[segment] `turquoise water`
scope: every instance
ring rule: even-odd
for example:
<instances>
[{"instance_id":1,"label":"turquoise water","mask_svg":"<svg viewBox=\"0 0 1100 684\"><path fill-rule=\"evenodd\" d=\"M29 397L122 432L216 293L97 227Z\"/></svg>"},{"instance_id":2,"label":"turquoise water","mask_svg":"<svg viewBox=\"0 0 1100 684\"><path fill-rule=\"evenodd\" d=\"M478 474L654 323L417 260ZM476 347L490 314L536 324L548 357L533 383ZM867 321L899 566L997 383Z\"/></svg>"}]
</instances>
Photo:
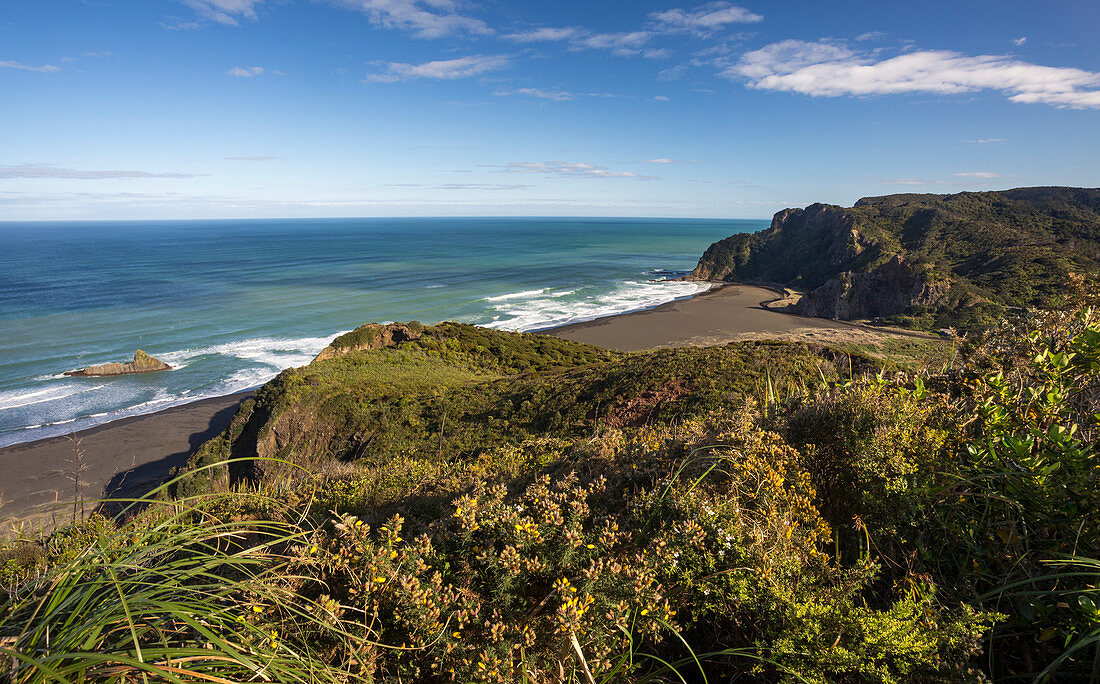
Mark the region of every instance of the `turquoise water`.
<instances>
[{"instance_id":1,"label":"turquoise water","mask_svg":"<svg viewBox=\"0 0 1100 684\"><path fill-rule=\"evenodd\" d=\"M0 446L32 440L178 404L256 387L286 368L306 363L335 336L364 322L455 320L510 330L530 330L650 307L700 291L699 284L658 281L691 269L708 244L733 233L760 230L768 223L752 220L507 219L367 219L0 223ZM112 378L66 378L62 371L131 357L138 347L176 366L171 372Z\"/></svg>"}]
</instances>

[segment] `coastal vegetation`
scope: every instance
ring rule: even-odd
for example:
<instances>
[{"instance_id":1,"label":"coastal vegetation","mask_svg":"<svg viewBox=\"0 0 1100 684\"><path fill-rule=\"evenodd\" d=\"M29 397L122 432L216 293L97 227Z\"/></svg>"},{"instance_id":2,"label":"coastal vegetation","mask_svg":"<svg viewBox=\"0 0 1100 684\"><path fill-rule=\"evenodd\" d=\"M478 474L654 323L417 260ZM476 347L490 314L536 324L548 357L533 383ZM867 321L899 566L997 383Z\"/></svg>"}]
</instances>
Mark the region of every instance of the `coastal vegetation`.
<instances>
[{"instance_id":1,"label":"coastal vegetation","mask_svg":"<svg viewBox=\"0 0 1100 684\"><path fill-rule=\"evenodd\" d=\"M949 346L934 364L890 364L877 354L788 343L758 342L624 354L539 335L506 333L457 324L372 326L353 332L308 366L286 371L245 403L228 431L199 449L172 482L111 520L97 515L48 535L11 540L0 553L0 665L12 681L363 681L547 682L674 681L872 682L1089 681L1100 669L1100 493L1095 443L1100 424L1100 325L1084 279L1077 278L1074 298L1054 309L1023 312Z\"/></svg>"},{"instance_id":2,"label":"coastal vegetation","mask_svg":"<svg viewBox=\"0 0 1100 684\"><path fill-rule=\"evenodd\" d=\"M864 198L849 208L820 204L777 212L769 229L757 233L733 235L708 247L689 279L776 283L807 292L791 309L794 313L843 319L883 319L890 323L928 329L952 326L961 330L977 330L994 323L1011 307L1052 307L1071 272L1094 277L1100 270L1100 189L1041 187L991 192L964 192L950 195L904 194Z\"/></svg>"}]
</instances>

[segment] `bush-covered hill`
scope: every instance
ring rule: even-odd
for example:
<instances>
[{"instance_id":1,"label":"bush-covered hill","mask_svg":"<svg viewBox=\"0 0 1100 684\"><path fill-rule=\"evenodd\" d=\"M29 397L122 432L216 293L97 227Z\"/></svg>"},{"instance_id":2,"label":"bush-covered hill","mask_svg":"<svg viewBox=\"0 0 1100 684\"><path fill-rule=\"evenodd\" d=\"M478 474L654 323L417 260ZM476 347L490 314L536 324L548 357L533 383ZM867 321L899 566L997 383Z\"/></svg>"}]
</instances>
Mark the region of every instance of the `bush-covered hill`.
<instances>
[{"instance_id":1,"label":"bush-covered hill","mask_svg":"<svg viewBox=\"0 0 1100 684\"><path fill-rule=\"evenodd\" d=\"M128 516L77 523L46 538L22 538L0 547L0 669L10 681L149 681L410 682L586 682L721 681L802 682L1024 682L1046 673L1066 683L1095 679L1100 629L1100 478L1095 443L1100 424L1100 322L1088 311L1036 315L971 338L948 369L892 374L865 360L793 344L748 344L623 355L541 336L508 334L449 324L405 332L364 329L307 367L286 372L263 389L224 436L206 445L175 485ZM256 453L283 461L221 462Z\"/></svg>"},{"instance_id":2,"label":"bush-covered hill","mask_svg":"<svg viewBox=\"0 0 1100 684\"><path fill-rule=\"evenodd\" d=\"M227 432L198 449L186 467L194 469L233 458L277 458L314 469L337 462L384 463L396 457L446 462L475 460L482 454L511 443L537 437L568 438L596 433L599 429L664 425L700 416L758 392L769 381L780 388L838 376L838 370L864 369L874 363L870 358L783 342L751 342L711 348L664 349L638 354L623 354L549 336L508 333L453 322L427 327L415 324L366 325L337 340L307 367L286 370L247 401ZM214 478L216 488L261 475L247 464L232 472L227 467L204 471L179 486L182 492L208 491Z\"/></svg>"},{"instance_id":3,"label":"bush-covered hill","mask_svg":"<svg viewBox=\"0 0 1100 684\"><path fill-rule=\"evenodd\" d=\"M967 192L950 195L904 194L860 199L852 208L819 204L777 212L769 229L758 233L734 235L710 246L689 278L705 280L762 281L795 287L808 293L794 309L795 313L844 319L890 317L896 322L925 327L953 325L965 328L981 327L1002 314L1006 306L1049 306L1062 291L1070 273L1096 274L1100 268L1100 189L1041 187L992 192Z\"/></svg>"}]
</instances>

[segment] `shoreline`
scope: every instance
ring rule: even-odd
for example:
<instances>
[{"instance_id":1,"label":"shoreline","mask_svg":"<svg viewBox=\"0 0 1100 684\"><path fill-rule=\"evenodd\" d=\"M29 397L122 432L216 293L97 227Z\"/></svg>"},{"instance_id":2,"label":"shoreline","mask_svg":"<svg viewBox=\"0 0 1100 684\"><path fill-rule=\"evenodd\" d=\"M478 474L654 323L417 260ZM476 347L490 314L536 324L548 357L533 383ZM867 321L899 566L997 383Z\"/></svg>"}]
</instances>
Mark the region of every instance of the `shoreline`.
<instances>
[{"instance_id":1,"label":"shoreline","mask_svg":"<svg viewBox=\"0 0 1100 684\"><path fill-rule=\"evenodd\" d=\"M704 296L729 284L724 282L702 281L696 281L707 284L706 288L693 293L677 297L654 305L621 311L614 313L595 316L591 318L582 318L568 322L549 325L513 331L523 333L548 334L553 331L562 328L594 322L594 321L650 311L663 307L670 304ZM656 280L650 282L679 282L678 278L664 281Z\"/></svg>"},{"instance_id":2,"label":"shoreline","mask_svg":"<svg viewBox=\"0 0 1100 684\"><path fill-rule=\"evenodd\" d=\"M242 402L253 394L254 389L170 407L153 413L131 416L85 429L67 436L56 436L0 448L0 522L21 522L31 526L47 526L70 519L76 489L72 479L76 468L74 447L81 451L82 472L80 476L82 497L89 502L111 496L125 498L139 496L164 481L172 467L182 464L199 445L223 431L229 424ZM87 505L86 512L90 513L95 505Z\"/></svg>"},{"instance_id":3,"label":"shoreline","mask_svg":"<svg viewBox=\"0 0 1100 684\"><path fill-rule=\"evenodd\" d=\"M771 339L827 344L863 343L879 341L887 337L934 338L923 333L898 329L873 327L861 323L803 316L771 309L769 305L789 298L788 289L758 284L716 283L714 287L695 296L665 303L651 309L604 317L545 330L541 333L620 351L637 351L662 347L707 346L739 341Z\"/></svg>"},{"instance_id":4,"label":"shoreline","mask_svg":"<svg viewBox=\"0 0 1100 684\"><path fill-rule=\"evenodd\" d=\"M198 399L174 401L167 406L151 411L126 415L117 418L91 424L65 433L53 434L0 445L0 454L11 448L45 442L55 439L67 439L74 433L78 436L109 426L122 424L132 420L153 416L180 408L239 394L251 394L260 388L262 384L224 395L202 397ZM515 332L542 334L548 334L557 329L604 319L653 310L672 303L704 296L729 283L711 282L706 289L652 306L627 310L594 318L577 320L569 323L549 325ZM69 423L87 422L96 416L86 416L48 426L36 425L31 428L54 427ZM345 330L332 335L332 340L349 330ZM0 493L3 493L3 481L0 479ZM117 411L123 413L135 407ZM4 515L0 509L0 519ZM13 429L8 435L16 433Z\"/></svg>"},{"instance_id":5,"label":"shoreline","mask_svg":"<svg viewBox=\"0 0 1100 684\"><path fill-rule=\"evenodd\" d=\"M255 388L232 394L203 399L92 426L65 436L56 436L0 447L0 521L38 519L39 526L53 514L53 520L68 520L61 502L68 502L70 516L74 489L72 479L74 437L83 453L85 500L96 500L108 495L134 497L162 482L174 466L182 464L197 447L226 428L244 400L255 392ZM760 285L748 285L719 282L700 292L649 308L529 331L628 352L662 347L707 346L745 340L782 339L824 344L872 342L893 336L927 336L909 331L875 328L857 323L799 316L769 309L767 305L783 299L787 290Z\"/></svg>"}]
</instances>

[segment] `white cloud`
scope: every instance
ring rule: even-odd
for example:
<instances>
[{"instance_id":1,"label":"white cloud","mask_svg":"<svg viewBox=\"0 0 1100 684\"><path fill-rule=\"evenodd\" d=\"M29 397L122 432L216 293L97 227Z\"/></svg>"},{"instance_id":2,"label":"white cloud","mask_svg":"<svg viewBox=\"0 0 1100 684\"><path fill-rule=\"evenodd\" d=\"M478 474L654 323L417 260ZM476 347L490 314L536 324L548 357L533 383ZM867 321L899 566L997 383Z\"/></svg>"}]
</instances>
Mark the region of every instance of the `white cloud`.
<instances>
[{"instance_id":1,"label":"white cloud","mask_svg":"<svg viewBox=\"0 0 1100 684\"><path fill-rule=\"evenodd\" d=\"M521 88L516 90L506 91L498 91L493 93L494 96L525 95L537 98L558 101L567 101L576 99L577 95L573 92L554 90L546 90L535 88Z\"/></svg>"},{"instance_id":2,"label":"white cloud","mask_svg":"<svg viewBox=\"0 0 1100 684\"><path fill-rule=\"evenodd\" d=\"M254 66L252 67L234 67L227 72L227 75L238 77L252 77L261 75L265 72L264 67Z\"/></svg>"},{"instance_id":3,"label":"white cloud","mask_svg":"<svg viewBox=\"0 0 1100 684\"><path fill-rule=\"evenodd\" d=\"M991 172L960 172L953 175L959 177L983 179L990 179L1003 178L1002 174Z\"/></svg>"},{"instance_id":4,"label":"white cloud","mask_svg":"<svg viewBox=\"0 0 1100 684\"><path fill-rule=\"evenodd\" d=\"M209 19L222 24L234 26L238 25L237 17L241 17L256 20L255 7L263 2L263 0L181 0L185 4Z\"/></svg>"},{"instance_id":5,"label":"white cloud","mask_svg":"<svg viewBox=\"0 0 1100 684\"><path fill-rule=\"evenodd\" d=\"M522 184L481 184L471 183L467 184L459 183L451 183L431 187L434 189L445 190L491 190L495 191L502 190L516 190L529 188L533 186Z\"/></svg>"},{"instance_id":6,"label":"white cloud","mask_svg":"<svg viewBox=\"0 0 1100 684\"><path fill-rule=\"evenodd\" d=\"M632 163L639 164L685 164L696 163L700 160L682 160L667 158L654 158L656 159L639 160Z\"/></svg>"},{"instance_id":7,"label":"white cloud","mask_svg":"<svg viewBox=\"0 0 1100 684\"><path fill-rule=\"evenodd\" d=\"M764 17L728 2L713 2L690 10L676 8L661 12L654 12L649 15L656 23L658 30L665 32L689 31L704 34L723 29L727 24L738 23L757 23L763 21Z\"/></svg>"},{"instance_id":8,"label":"white cloud","mask_svg":"<svg viewBox=\"0 0 1100 684\"><path fill-rule=\"evenodd\" d=\"M619 56L633 56L641 54L645 45L652 38L653 33L646 31L611 33L589 35L578 39L573 42L574 47L581 49L606 49Z\"/></svg>"},{"instance_id":9,"label":"white cloud","mask_svg":"<svg viewBox=\"0 0 1100 684\"><path fill-rule=\"evenodd\" d=\"M753 87L765 87L761 82L778 74L796 74L804 69L823 64L837 63L854 58L854 53L845 47L824 42L811 43L795 40L785 40L751 52L745 53L737 64L724 71L722 75L729 77L741 76L757 82Z\"/></svg>"},{"instance_id":10,"label":"white cloud","mask_svg":"<svg viewBox=\"0 0 1100 684\"><path fill-rule=\"evenodd\" d=\"M491 71L507 67L510 63L508 57L501 55L492 56L475 55L449 60L437 60L418 65L392 62L386 64L386 72L368 75L364 80L368 82L397 82L423 78L445 80L450 80L475 76Z\"/></svg>"},{"instance_id":11,"label":"white cloud","mask_svg":"<svg viewBox=\"0 0 1100 684\"><path fill-rule=\"evenodd\" d=\"M186 31L197 30L203 27L199 21L189 21L173 16L168 16L165 21L159 23L164 29L174 31Z\"/></svg>"},{"instance_id":12,"label":"white cloud","mask_svg":"<svg viewBox=\"0 0 1100 684\"><path fill-rule=\"evenodd\" d=\"M0 165L0 178L48 178L71 179L120 179L143 178L193 178L194 174L168 173L155 173L143 171L125 170L84 170L68 169L46 164L29 164L25 163L16 165Z\"/></svg>"},{"instance_id":13,"label":"white cloud","mask_svg":"<svg viewBox=\"0 0 1100 684\"><path fill-rule=\"evenodd\" d=\"M967 140L964 142L971 144L995 144L1004 142L1004 138L980 138Z\"/></svg>"},{"instance_id":14,"label":"white cloud","mask_svg":"<svg viewBox=\"0 0 1100 684\"><path fill-rule=\"evenodd\" d=\"M502 35L501 37L510 40L522 43L559 41L572 39L584 33L582 30L572 27L552 28L547 27L545 28L539 28L526 31Z\"/></svg>"},{"instance_id":15,"label":"white cloud","mask_svg":"<svg viewBox=\"0 0 1100 684\"><path fill-rule=\"evenodd\" d=\"M436 190L484 190L497 191L526 189L533 186L522 184L494 184L472 183L452 183L433 185L413 183L398 183L394 184L389 184L385 187L395 187L426 188Z\"/></svg>"},{"instance_id":16,"label":"white cloud","mask_svg":"<svg viewBox=\"0 0 1100 684\"><path fill-rule=\"evenodd\" d=\"M875 41L880 40L887 35L881 31L870 31L856 36L855 40L860 42Z\"/></svg>"},{"instance_id":17,"label":"white cloud","mask_svg":"<svg viewBox=\"0 0 1100 684\"><path fill-rule=\"evenodd\" d=\"M48 64L39 66L35 66L25 65L12 60L0 60L0 68L6 68L46 73L52 73L60 71L60 67Z\"/></svg>"},{"instance_id":18,"label":"white cloud","mask_svg":"<svg viewBox=\"0 0 1100 684\"><path fill-rule=\"evenodd\" d=\"M969 56L950 51L915 51L882 60L873 55L856 52L844 45L822 41L812 43L795 40L785 40L745 54L738 63L720 73L730 79L745 79L750 88L803 93L814 96L863 96L904 93L960 94L988 90L1003 91L1012 102L1043 103L1072 108L1100 108L1100 74L1074 68L1039 66L1004 56L991 55Z\"/></svg>"},{"instance_id":19,"label":"white cloud","mask_svg":"<svg viewBox=\"0 0 1100 684\"><path fill-rule=\"evenodd\" d=\"M522 43L568 41L570 49L577 50L589 49L608 50L617 56L630 57L641 55L650 59L664 59L671 56L672 52L665 48L652 48L646 46L655 34L650 31L641 31L610 33L592 33L586 29L575 27L541 28L521 32L502 35L502 38Z\"/></svg>"},{"instance_id":20,"label":"white cloud","mask_svg":"<svg viewBox=\"0 0 1100 684\"><path fill-rule=\"evenodd\" d=\"M604 98L615 97L610 93L598 93L594 92L586 93L576 93L568 91L558 90L548 90L536 88L520 88L512 90L501 90L493 93L494 96L501 96L524 95L537 98L558 101L568 101L577 99L579 97L600 97Z\"/></svg>"},{"instance_id":21,"label":"white cloud","mask_svg":"<svg viewBox=\"0 0 1100 684\"><path fill-rule=\"evenodd\" d=\"M506 172L538 174L553 176L593 178L627 178L641 180L651 180L656 177L642 175L634 172L622 171L612 171L607 168L579 162L551 161L547 162L514 162L503 166L483 165L492 168L499 168Z\"/></svg>"},{"instance_id":22,"label":"white cloud","mask_svg":"<svg viewBox=\"0 0 1100 684\"><path fill-rule=\"evenodd\" d=\"M113 52L105 50L100 51L84 51L77 57L67 56L60 59L59 61L63 63L73 63L78 61L81 59L88 59L109 57L113 57L117 56Z\"/></svg>"},{"instance_id":23,"label":"white cloud","mask_svg":"<svg viewBox=\"0 0 1100 684\"><path fill-rule=\"evenodd\" d=\"M465 32L480 35L487 35L495 32L482 21L458 14L455 2L451 0L332 0L335 4L360 11L366 14L370 21L377 26L410 31L418 38L436 38L457 33Z\"/></svg>"},{"instance_id":24,"label":"white cloud","mask_svg":"<svg viewBox=\"0 0 1100 684\"><path fill-rule=\"evenodd\" d=\"M682 64L661 71L657 75L657 81L673 81L683 78L687 75L688 67Z\"/></svg>"},{"instance_id":25,"label":"white cloud","mask_svg":"<svg viewBox=\"0 0 1100 684\"><path fill-rule=\"evenodd\" d=\"M670 100L671 99L666 96L660 95L653 97L653 100L659 102L669 102Z\"/></svg>"},{"instance_id":26,"label":"white cloud","mask_svg":"<svg viewBox=\"0 0 1100 684\"><path fill-rule=\"evenodd\" d=\"M1023 36L1018 38L1011 41L1013 45L1018 46L1022 46L1028 42L1028 38L1025 36Z\"/></svg>"}]
</instances>

